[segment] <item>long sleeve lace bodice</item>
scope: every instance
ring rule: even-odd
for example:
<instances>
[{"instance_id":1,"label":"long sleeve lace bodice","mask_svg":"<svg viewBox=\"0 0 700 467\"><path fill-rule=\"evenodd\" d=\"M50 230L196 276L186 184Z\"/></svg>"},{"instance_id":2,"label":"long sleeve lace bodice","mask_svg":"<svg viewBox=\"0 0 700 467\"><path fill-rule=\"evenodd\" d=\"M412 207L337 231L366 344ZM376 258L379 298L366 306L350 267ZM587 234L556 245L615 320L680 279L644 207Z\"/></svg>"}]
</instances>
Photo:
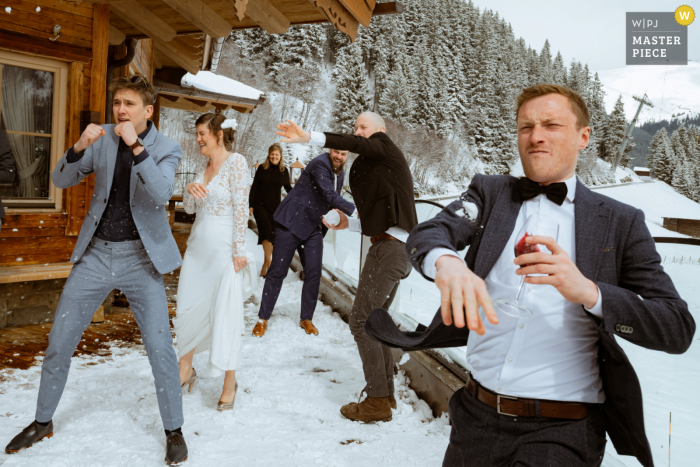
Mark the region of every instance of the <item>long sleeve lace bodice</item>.
<instances>
[{"instance_id":1,"label":"long sleeve lace bodice","mask_svg":"<svg viewBox=\"0 0 700 467\"><path fill-rule=\"evenodd\" d=\"M221 166L217 175L212 178L206 187L209 191L204 199L196 199L185 190L183 201L186 212L190 214L195 213L199 215L234 216L233 245L233 257L246 256L246 237L248 213L248 201L249 171L244 156L234 152ZM203 183L204 173L208 163L206 158L198 165L193 183Z\"/></svg>"}]
</instances>

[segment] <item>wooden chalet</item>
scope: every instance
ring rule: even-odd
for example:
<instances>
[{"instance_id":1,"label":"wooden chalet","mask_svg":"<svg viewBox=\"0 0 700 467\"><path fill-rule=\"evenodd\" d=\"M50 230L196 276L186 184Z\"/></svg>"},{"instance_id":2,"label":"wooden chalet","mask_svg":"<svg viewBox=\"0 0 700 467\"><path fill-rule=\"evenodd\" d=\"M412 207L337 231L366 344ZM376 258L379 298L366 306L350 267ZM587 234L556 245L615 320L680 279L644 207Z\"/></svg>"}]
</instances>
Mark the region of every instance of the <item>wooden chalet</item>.
<instances>
[{"instance_id":1,"label":"wooden chalet","mask_svg":"<svg viewBox=\"0 0 700 467\"><path fill-rule=\"evenodd\" d=\"M66 190L56 189L49 175L66 149L76 141L88 123L105 123L111 120L110 98L107 94L108 83L115 77L135 73L150 77L160 93L155 108L164 106L201 111L232 109L248 113L261 101L218 94L182 86L182 78L188 72L194 75L203 70L216 71L224 39L232 30L259 27L271 34L284 34L291 25L329 22L354 40L360 23L368 27L373 16L401 12L400 3L377 3L372 0L5 0L0 11L0 128L7 131L19 178L10 186L0 186L0 195L7 212L0 231L0 327L52 320L63 284L71 268L68 261L87 211L93 190L93 177L88 177L79 185Z\"/></svg>"}]
</instances>

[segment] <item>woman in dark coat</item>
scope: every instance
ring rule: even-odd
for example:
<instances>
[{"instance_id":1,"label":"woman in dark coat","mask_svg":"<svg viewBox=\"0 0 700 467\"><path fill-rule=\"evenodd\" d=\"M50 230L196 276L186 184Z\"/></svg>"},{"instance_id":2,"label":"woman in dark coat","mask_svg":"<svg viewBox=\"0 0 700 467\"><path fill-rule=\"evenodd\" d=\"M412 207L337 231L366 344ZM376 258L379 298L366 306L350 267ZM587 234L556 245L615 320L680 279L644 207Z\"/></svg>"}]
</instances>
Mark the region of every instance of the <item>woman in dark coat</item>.
<instances>
[{"instance_id":1,"label":"woman in dark coat","mask_svg":"<svg viewBox=\"0 0 700 467\"><path fill-rule=\"evenodd\" d=\"M274 241L274 233L276 225L273 219L273 215L281 201L281 190L283 186L288 194L291 190L289 170L285 167L280 144L276 143L268 148L268 155L264 163L257 168L253 183L250 192L249 200L250 212L254 216L258 229L258 244L262 244L265 256L260 275L264 278L270 265Z\"/></svg>"}]
</instances>

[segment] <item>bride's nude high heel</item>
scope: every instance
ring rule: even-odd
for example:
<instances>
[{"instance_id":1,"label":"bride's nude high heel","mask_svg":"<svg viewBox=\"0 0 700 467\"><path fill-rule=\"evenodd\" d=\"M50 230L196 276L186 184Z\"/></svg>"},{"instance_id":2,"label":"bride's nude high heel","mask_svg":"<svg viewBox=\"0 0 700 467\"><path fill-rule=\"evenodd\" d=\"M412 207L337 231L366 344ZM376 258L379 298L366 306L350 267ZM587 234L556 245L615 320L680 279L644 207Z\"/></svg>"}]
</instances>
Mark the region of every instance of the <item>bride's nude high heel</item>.
<instances>
[{"instance_id":1,"label":"bride's nude high heel","mask_svg":"<svg viewBox=\"0 0 700 467\"><path fill-rule=\"evenodd\" d=\"M197 374L195 369L193 367L192 372L192 373L188 379L181 385L181 388L185 388L183 387L189 383L188 392L191 392L197 378Z\"/></svg>"},{"instance_id":2,"label":"bride's nude high heel","mask_svg":"<svg viewBox=\"0 0 700 467\"><path fill-rule=\"evenodd\" d=\"M235 390L235 392L233 400L229 403L224 403L220 400L217 405L217 410L219 411L232 410L234 406L235 400L237 394L238 388L238 383L236 383Z\"/></svg>"}]
</instances>

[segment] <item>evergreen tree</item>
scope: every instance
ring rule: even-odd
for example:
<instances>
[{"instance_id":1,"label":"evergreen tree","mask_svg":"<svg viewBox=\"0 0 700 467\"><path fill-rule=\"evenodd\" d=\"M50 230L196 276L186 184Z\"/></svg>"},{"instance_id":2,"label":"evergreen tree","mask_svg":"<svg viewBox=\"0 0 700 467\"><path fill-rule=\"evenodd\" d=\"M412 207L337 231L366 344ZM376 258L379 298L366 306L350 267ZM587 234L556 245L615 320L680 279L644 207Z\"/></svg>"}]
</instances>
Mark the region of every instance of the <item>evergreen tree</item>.
<instances>
[{"instance_id":1,"label":"evergreen tree","mask_svg":"<svg viewBox=\"0 0 700 467\"><path fill-rule=\"evenodd\" d=\"M362 50L356 43L343 48L338 54L333 74L333 81L336 88L332 114L334 130L339 132L352 133L357 116L361 113L372 109L369 93L366 70L362 58Z\"/></svg>"},{"instance_id":2,"label":"evergreen tree","mask_svg":"<svg viewBox=\"0 0 700 467\"><path fill-rule=\"evenodd\" d=\"M603 139L601 142L600 153L602 159L608 162L613 163L618 156L620 147L627 131L627 123L625 118L624 107L620 94L608 119L607 125L604 132ZM629 160L628 152L633 148L631 137L627 144L620 162L620 166L627 167Z\"/></svg>"},{"instance_id":3,"label":"evergreen tree","mask_svg":"<svg viewBox=\"0 0 700 467\"><path fill-rule=\"evenodd\" d=\"M551 84L555 82L554 79L553 66L551 54L549 41L546 40L542 50L539 57L539 83L547 84Z\"/></svg>"},{"instance_id":4,"label":"evergreen tree","mask_svg":"<svg viewBox=\"0 0 700 467\"><path fill-rule=\"evenodd\" d=\"M378 112L386 118L394 120L402 125L409 126L413 118L414 102L414 90L407 76L405 59L400 59L394 66L386 81L385 89L381 96L379 104Z\"/></svg>"},{"instance_id":5,"label":"evergreen tree","mask_svg":"<svg viewBox=\"0 0 700 467\"><path fill-rule=\"evenodd\" d=\"M560 52L558 52L552 66L552 73L553 83L558 85L567 86L567 70L562 56Z\"/></svg>"}]
</instances>

